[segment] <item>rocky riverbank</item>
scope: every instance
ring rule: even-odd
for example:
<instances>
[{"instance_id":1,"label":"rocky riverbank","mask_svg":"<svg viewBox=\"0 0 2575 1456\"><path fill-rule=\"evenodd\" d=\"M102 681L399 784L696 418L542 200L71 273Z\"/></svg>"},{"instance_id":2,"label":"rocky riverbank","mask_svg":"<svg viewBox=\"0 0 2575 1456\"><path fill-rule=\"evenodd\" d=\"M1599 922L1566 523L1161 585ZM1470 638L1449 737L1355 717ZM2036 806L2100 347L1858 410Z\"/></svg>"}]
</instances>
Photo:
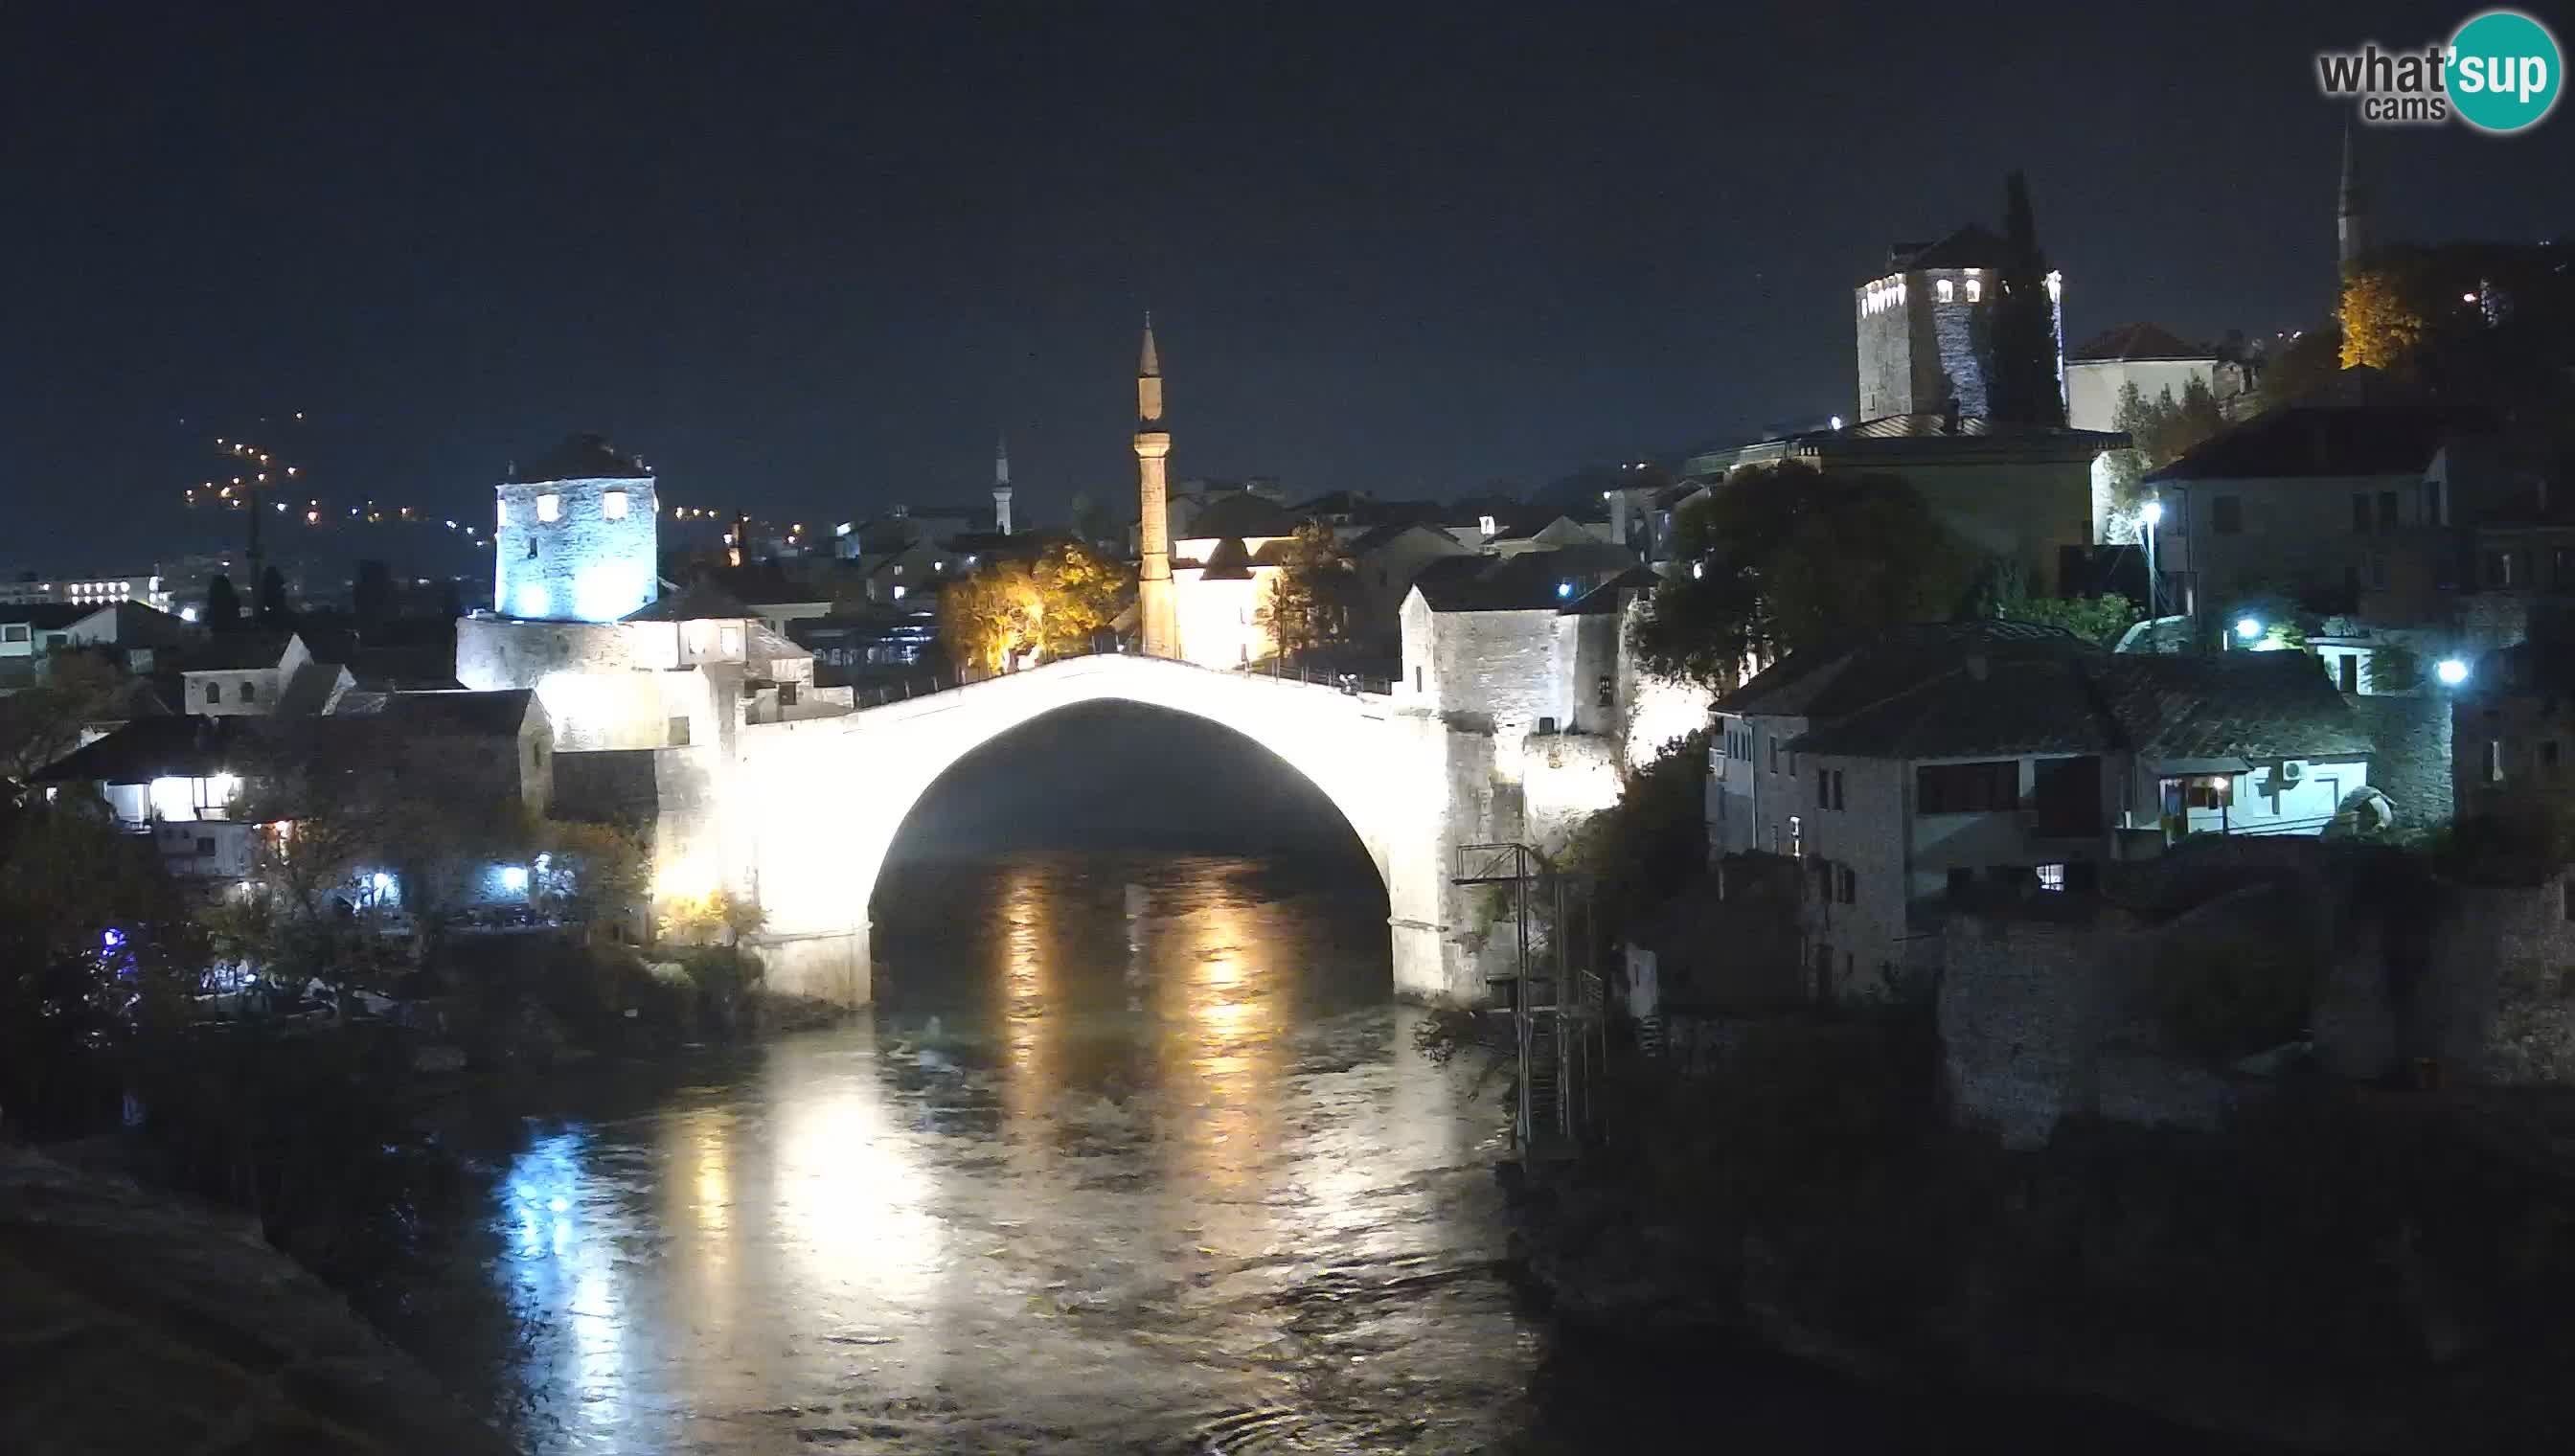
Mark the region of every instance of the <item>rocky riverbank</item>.
<instances>
[{"instance_id":1,"label":"rocky riverbank","mask_svg":"<svg viewBox=\"0 0 2575 1456\"><path fill-rule=\"evenodd\" d=\"M249 1221L20 1149L0 1147L0 1449L38 1453L282 1451L325 1453L502 1453L508 1445L466 1415L421 1367L364 1323L320 1280L263 1242Z\"/></svg>"},{"instance_id":2,"label":"rocky riverbank","mask_svg":"<svg viewBox=\"0 0 2575 1456\"><path fill-rule=\"evenodd\" d=\"M1517 1265L1563 1321L1625 1339L1737 1338L1891 1385L1959 1385L2113 1403L2227 1440L2279 1449L2340 1452L2553 1451L2575 1448L2575 1396L2560 1378L2575 1346L2575 1205L2562 1168L2499 1126L2491 1110L2408 1102L2389 1107L2323 1090L2218 1136L2075 1128L2042 1153L2010 1153L1923 1115L1897 1046L1892 1056L1741 1068L1703 1083L1631 1082L1614 1093L1624 1124L1598 1156L1515 1196Z\"/></svg>"}]
</instances>

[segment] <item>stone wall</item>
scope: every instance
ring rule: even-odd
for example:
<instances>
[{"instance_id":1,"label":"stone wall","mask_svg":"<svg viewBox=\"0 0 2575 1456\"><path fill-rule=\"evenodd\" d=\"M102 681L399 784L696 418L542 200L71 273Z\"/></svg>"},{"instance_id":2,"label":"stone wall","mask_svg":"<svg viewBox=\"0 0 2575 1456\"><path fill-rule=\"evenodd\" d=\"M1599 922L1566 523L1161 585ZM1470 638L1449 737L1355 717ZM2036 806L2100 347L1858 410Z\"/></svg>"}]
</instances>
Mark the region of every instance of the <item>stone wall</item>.
<instances>
[{"instance_id":1,"label":"stone wall","mask_svg":"<svg viewBox=\"0 0 2575 1456\"><path fill-rule=\"evenodd\" d=\"M495 545L495 610L517 618L610 623L655 601L658 590L658 505L652 479L509 483L500 487ZM554 520L541 519L541 502L552 501Z\"/></svg>"},{"instance_id":2,"label":"stone wall","mask_svg":"<svg viewBox=\"0 0 2575 1456\"><path fill-rule=\"evenodd\" d=\"M2369 782L2393 801L2399 828L2414 829L2447 823L2454 811L2451 701L2446 695L2428 694L2421 696L2361 695L2344 698L2376 746L2370 760Z\"/></svg>"},{"instance_id":3,"label":"stone wall","mask_svg":"<svg viewBox=\"0 0 2575 1456\"><path fill-rule=\"evenodd\" d=\"M2536 887L2454 886L2433 933L2429 973L2418 1001L2422 1038L2449 1077L2490 1085L2575 1084L2575 919L2569 919L2570 881L2562 875Z\"/></svg>"}]
</instances>

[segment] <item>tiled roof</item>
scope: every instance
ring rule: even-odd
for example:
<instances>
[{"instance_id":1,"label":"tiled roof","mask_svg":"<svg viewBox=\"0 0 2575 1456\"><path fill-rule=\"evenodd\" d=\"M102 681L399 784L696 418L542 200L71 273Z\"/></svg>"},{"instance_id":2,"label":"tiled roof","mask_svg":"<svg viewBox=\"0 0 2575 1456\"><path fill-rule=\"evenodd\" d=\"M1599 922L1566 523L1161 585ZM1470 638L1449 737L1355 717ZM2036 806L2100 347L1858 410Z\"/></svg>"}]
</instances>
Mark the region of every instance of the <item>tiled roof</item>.
<instances>
[{"instance_id":1,"label":"tiled roof","mask_svg":"<svg viewBox=\"0 0 2575 1456\"><path fill-rule=\"evenodd\" d=\"M2118 655L2104 658L2094 671L2100 692L2128 743L2141 754L2172 758L2232 756L2250 758L2311 757L2370 753L2373 744L2315 657L2298 651L2179 655Z\"/></svg>"},{"instance_id":2,"label":"tiled roof","mask_svg":"<svg viewBox=\"0 0 2575 1456\"><path fill-rule=\"evenodd\" d=\"M1590 616L1614 613L1620 610L1623 596L1630 592L1641 592L1649 595L1661 585L1662 578L1642 566L1627 569L1562 607L1559 616Z\"/></svg>"},{"instance_id":3,"label":"tiled roof","mask_svg":"<svg viewBox=\"0 0 2575 1456\"><path fill-rule=\"evenodd\" d=\"M627 622L682 622L717 619L740 619L755 616L750 608L720 588L701 581L678 593L664 596L622 619Z\"/></svg>"},{"instance_id":4,"label":"tiled roof","mask_svg":"<svg viewBox=\"0 0 2575 1456\"><path fill-rule=\"evenodd\" d=\"M2155 360L2214 360L2216 352L2208 346L2189 343L2152 323L2136 323L2108 330L2094 337L2068 355L2068 362L2150 361Z\"/></svg>"},{"instance_id":5,"label":"tiled roof","mask_svg":"<svg viewBox=\"0 0 2575 1456\"><path fill-rule=\"evenodd\" d=\"M1250 580L1252 562L1243 542L1239 537L1228 537L1219 541L1210 551L1202 573L1202 580Z\"/></svg>"},{"instance_id":6,"label":"tiled roof","mask_svg":"<svg viewBox=\"0 0 2575 1456\"><path fill-rule=\"evenodd\" d=\"M1572 597L1561 589L1564 581L1549 560L1555 553L1533 552L1508 557L1464 556L1429 562L1413 583L1433 612L1556 611Z\"/></svg>"},{"instance_id":7,"label":"tiled roof","mask_svg":"<svg viewBox=\"0 0 2575 1456\"><path fill-rule=\"evenodd\" d=\"M484 691L347 695L332 719L367 718L401 731L450 735L515 737L526 722L535 694L528 688Z\"/></svg>"},{"instance_id":8,"label":"tiled roof","mask_svg":"<svg viewBox=\"0 0 2575 1456\"><path fill-rule=\"evenodd\" d=\"M599 434L576 433L525 467L514 465L508 480L515 484L594 479L650 479L653 473L640 462L618 452Z\"/></svg>"},{"instance_id":9,"label":"tiled roof","mask_svg":"<svg viewBox=\"0 0 2575 1456\"><path fill-rule=\"evenodd\" d=\"M194 777L230 770L274 731L266 719L248 716L226 717L171 716L140 718L53 762L34 776L40 781L134 783L165 776Z\"/></svg>"},{"instance_id":10,"label":"tiled roof","mask_svg":"<svg viewBox=\"0 0 2575 1456\"><path fill-rule=\"evenodd\" d=\"M0 622L15 624L25 623L38 630L59 630L67 628L96 611L95 607L78 604L40 602L0 605Z\"/></svg>"},{"instance_id":11,"label":"tiled roof","mask_svg":"<svg viewBox=\"0 0 2575 1456\"><path fill-rule=\"evenodd\" d=\"M2081 657L1955 660L1936 675L1868 709L1826 722L1793 740L1795 751L1913 759L1997 753L2099 753L2117 745L2117 728L2089 690Z\"/></svg>"},{"instance_id":12,"label":"tiled roof","mask_svg":"<svg viewBox=\"0 0 2575 1456\"><path fill-rule=\"evenodd\" d=\"M2400 405L2351 408L2296 406L2270 411L2208 440L2173 463L2146 477L2147 483L2418 474L2425 469L2450 435L2487 429L2491 419L2476 409Z\"/></svg>"},{"instance_id":13,"label":"tiled roof","mask_svg":"<svg viewBox=\"0 0 2575 1456\"><path fill-rule=\"evenodd\" d=\"M2023 623L1980 620L1967 622L1910 625L1843 645L1814 648L1790 654L1717 703L1716 712L1823 719L1851 713L1898 695L1963 664L1968 655L1981 654L1987 658L2070 657L2096 650L2062 629Z\"/></svg>"},{"instance_id":14,"label":"tiled roof","mask_svg":"<svg viewBox=\"0 0 2575 1456\"><path fill-rule=\"evenodd\" d=\"M237 671L277 668L294 634L286 632L256 631L217 632L188 654L179 666L182 672Z\"/></svg>"},{"instance_id":15,"label":"tiled roof","mask_svg":"<svg viewBox=\"0 0 2575 1456\"><path fill-rule=\"evenodd\" d=\"M1192 538L1233 537L1259 538L1289 535L1296 529L1297 519L1276 503L1249 490L1213 495L1191 520L1186 531L1178 534Z\"/></svg>"},{"instance_id":16,"label":"tiled roof","mask_svg":"<svg viewBox=\"0 0 2575 1456\"><path fill-rule=\"evenodd\" d=\"M1889 271L1980 268L1997 270L2010 255L2007 243L1980 225L1970 224L1935 242L1900 242L1890 246L1888 263Z\"/></svg>"}]
</instances>

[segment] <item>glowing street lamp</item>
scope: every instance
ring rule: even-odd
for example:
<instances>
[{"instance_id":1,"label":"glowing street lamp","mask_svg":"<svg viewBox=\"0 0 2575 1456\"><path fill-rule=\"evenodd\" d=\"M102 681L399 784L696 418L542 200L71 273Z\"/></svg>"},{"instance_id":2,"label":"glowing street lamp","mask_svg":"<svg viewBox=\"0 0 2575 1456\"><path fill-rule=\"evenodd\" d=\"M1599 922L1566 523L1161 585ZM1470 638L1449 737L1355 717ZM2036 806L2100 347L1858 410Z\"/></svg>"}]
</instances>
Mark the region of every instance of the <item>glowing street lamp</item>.
<instances>
[{"instance_id":1,"label":"glowing street lamp","mask_svg":"<svg viewBox=\"0 0 2575 1456\"><path fill-rule=\"evenodd\" d=\"M2238 639L2247 643L2253 642L2262 636L2263 624L2255 618L2248 616L2238 619L2234 626L2234 630Z\"/></svg>"},{"instance_id":2,"label":"glowing street lamp","mask_svg":"<svg viewBox=\"0 0 2575 1456\"><path fill-rule=\"evenodd\" d=\"M2448 658L2439 662L2435 670L2436 678L2443 686L2455 688L2464 684L2470 675L2469 667L2462 659Z\"/></svg>"}]
</instances>

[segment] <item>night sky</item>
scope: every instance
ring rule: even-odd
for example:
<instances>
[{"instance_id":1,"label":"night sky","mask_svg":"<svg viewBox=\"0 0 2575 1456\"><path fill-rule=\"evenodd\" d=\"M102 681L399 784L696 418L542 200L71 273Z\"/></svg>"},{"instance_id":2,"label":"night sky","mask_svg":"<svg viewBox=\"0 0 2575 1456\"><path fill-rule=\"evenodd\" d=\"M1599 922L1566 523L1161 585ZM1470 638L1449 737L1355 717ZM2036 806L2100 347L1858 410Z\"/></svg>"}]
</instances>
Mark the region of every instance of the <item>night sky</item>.
<instances>
[{"instance_id":1,"label":"night sky","mask_svg":"<svg viewBox=\"0 0 2575 1456\"><path fill-rule=\"evenodd\" d=\"M1997 219L2005 170L2028 170L2042 242L2068 277L2069 335L2148 318L2189 334L2296 327L2327 306L2340 108L2314 94L2314 51L2446 35L2467 6L1894 6L1821 0L1754 6L1041 6L947 4L621 9L17 4L0 16L1 275L0 476L13 524L0 566L123 565L233 524L178 515L177 488L212 471L206 443L265 413L305 410L314 488L342 507L365 495L481 522L500 471L575 429L601 429L657 466L668 498L834 522L901 502L981 499L995 435L1011 436L1024 518L1059 519L1076 489L1131 504L1132 365L1139 315L1155 310L1171 380L1176 476L1279 475L1294 490L1453 495L1847 410L1853 390L1849 293L1895 240ZM2458 127L2362 133L2382 236L2538 238L2575 232L2575 117L2565 107L2530 135L2494 140Z\"/></svg>"}]
</instances>

